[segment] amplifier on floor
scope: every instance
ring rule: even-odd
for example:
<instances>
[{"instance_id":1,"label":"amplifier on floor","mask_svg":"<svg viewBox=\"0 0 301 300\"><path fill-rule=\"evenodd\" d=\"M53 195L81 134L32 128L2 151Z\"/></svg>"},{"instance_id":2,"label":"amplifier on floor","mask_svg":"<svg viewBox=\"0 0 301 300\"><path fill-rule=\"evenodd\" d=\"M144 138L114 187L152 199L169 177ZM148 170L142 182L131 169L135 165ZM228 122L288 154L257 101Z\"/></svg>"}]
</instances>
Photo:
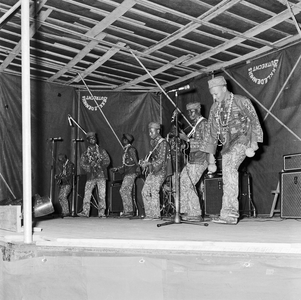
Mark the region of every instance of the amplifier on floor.
<instances>
[{"instance_id":1,"label":"amplifier on floor","mask_svg":"<svg viewBox=\"0 0 301 300\"><path fill-rule=\"evenodd\" d=\"M288 171L301 170L301 153L297 154L288 154L283 156L283 160L284 166L283 171Z\"/></svg>"},{"instance_id":2,"label":"amplifier on floor","mask_svg":"<svg viewBox=\"0 0 301 300\"><path fill-rule=\"evenodd\" d=\"M281 194L281 206L280 213L282 218L301 218L301 171L297 171L293 172L284 172L280 173L281 179L281 186L280 190Z\"/></svg>"},{"instance_id":3,"label":"amplifier on floor","mask_svg":"<svg viewBox=\"0 0 301 300\"><path fill-rule=\"evenodd\" d=\"M205 215L219 215L222 205L223 186L222 177L214 177L212 178L205 178L204 181L204 203Z\"/></svg>"},{"instance_id":4,"label":"amplifier on floor","mask_svg":"<svg viewBox=\"0 0 301 300\"><path fill-rule=\"evenodd\" d=\"M123 205L121 197L119 191L120 191L121 183L110 183L109 186L109 213L118 213L123 211Z\"/></svg>"}]
</instances>

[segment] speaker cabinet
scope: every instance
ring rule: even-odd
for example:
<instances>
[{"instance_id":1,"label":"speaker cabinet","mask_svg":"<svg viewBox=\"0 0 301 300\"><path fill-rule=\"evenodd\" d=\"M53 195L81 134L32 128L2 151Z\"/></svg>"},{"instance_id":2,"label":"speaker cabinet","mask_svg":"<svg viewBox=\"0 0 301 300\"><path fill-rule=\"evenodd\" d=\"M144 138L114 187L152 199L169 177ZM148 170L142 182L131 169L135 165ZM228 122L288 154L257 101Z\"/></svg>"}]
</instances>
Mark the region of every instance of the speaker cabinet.
<instances>
[{"instance_id":1,"label":"speaker cabinet","mask_svg":"<svg viewBox=\"0 0 301 300\"><path fill-rule=\"evenodd\" d=\"M213 178L205 178L204 181L204 203L205 215L219 215L222 205L223 186L222 177L215 177Z\"/></svg>"},{"instance_id":2,"label":"speaker cabinet","mask_svg":"<svg viewBox=\"0 0 301 300\"><path fill-rule=\"evenodd\" d=\"M283 158L283 162L284 166L283 171L292 171L301 170L301 153L297 154L292 154L284 155Z\"/></svg>"},{"instance_id":3,"label":"speaker cabinet","mask_svg":"<svg viewBox=\"0 0 301 300\"><path fill-rule=\"evenodd\" d=\"M204 178L204 207L206 215L219 215L222 206L223 186L222 177ZM250 217L254 211L252 210L251 199L251 177L249 173L245 172L240 172L239 175L239 196L238 196L240 216Z\"/></svg>"},{"instance_id":4,"label":"speaker cabinet","mask_svg":"<svg viewBox=\"0 0 301 300\"><path fill-rule=\"evenodd\" d=\"M281 217L286 218L301 218L301 171L294 172L284 172L280 173L281 179Z\"/></svg>"},{"instance_id":5,"label":"speaker cabinet","mask_svg":"<svg viewBox=\"0 0 301 300\"><path fill-rule=\"evenodd\" d=\"M109 186L109 213L119 213L123 211L123 206L122 199L119 192L121 187L121 183L119 182L117 183L110 183Z\"/></svg>"}]
</instances>

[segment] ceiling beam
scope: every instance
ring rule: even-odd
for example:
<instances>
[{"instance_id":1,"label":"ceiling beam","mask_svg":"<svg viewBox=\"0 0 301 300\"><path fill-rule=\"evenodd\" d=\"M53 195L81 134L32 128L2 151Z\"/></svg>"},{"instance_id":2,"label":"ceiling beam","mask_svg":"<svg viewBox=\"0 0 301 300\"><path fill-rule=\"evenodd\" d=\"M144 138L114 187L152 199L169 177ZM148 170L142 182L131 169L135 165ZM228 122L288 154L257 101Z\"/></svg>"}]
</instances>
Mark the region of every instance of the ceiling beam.
<instances>
[{"instance_id":1,"label":"ceiling beam","mask_svg":"<svg viewBox=\"0 0 301 300\"><path fill-rule=\"evenodd\" d=\"M91 29L85 34L87 37L91 37L96 39L91 40L68 64L53 76L49 78L50 83L51 82L58 78L79 62L98 44L100 40L104 38L106 34L102 32L109 26L117 20L126 12L137 3L133 0L124 0L118 7L109 14L101 21Z\"/></svg>"},{"instance_id":2,"label":"ceiling beam","mask_svg":"<svg viewBox=\"0 0 301 300\"><path fill-rule=\"evenodd\" d=\"M31 39L38 30L41 25L40 20L43 21L49 16L52 10L53 9L49 9L47 10L42 12L38 15L39 19L34 20L34 22L30 27L30 37ZM1 65L0 68L0 72L5 70L18 54L20 53L21 49L21 39L18 44L15 47L10 53ZM37 7L37 9L36 10L35 5L31 5L30 10L30 15L34 17L40 11L47 0L42 0Z\"/></svg>"}]
</instances>

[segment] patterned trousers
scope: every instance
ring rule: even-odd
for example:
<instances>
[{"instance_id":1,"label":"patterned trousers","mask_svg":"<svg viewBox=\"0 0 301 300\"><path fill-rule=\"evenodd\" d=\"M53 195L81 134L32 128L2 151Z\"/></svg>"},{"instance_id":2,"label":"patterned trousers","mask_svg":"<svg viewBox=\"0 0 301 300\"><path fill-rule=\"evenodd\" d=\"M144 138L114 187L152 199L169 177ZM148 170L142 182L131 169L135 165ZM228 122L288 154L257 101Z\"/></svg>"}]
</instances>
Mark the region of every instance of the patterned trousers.
<instances>
[{"instance_id":1,"label":"patterned trousers","mask_svg":"<svg viewBox=\"0 0 301 300\"><path fill-rule=\"evenodd\" d=\"M71 191L72 187L71 185L61 185L60 188L58 198L60 204L62 209L62 214L64 214L65 215L70 213L69 210L69 206L68 197Z\"/></svg>"},{"instance_id":2,"label":"patterned trousers","mask_svg":"<svg viewBox=\"0 0 301 300\"><path fill-rule=\"evenodd\" d=\"M204 171L207 169L208 165L207 161L205 161L201 164L190 164L189 161L182 171L180 175L180 212L192 217L198 216L202 215L198 193L195 185L196 185L202 176Z\"/></svg>"},{"instance_id":3,"label":"patterned trousers","mask_svg":"<svg viewBox=\"0 0 301 300\"><path fill-rule=\"evenodd\" d=\"M230 217L228 213L239 213L239 204L238 200L239 190L239 178L238 169L240 165L246 157L245 151L247 147L241 144L236 144L230 152L227 153L222 156L222 161L223 183L223 187L222 208L220 213L220 217L225 220L230 221L236 220L238 218Z\"/></svg>"},{"instance_id":4,"label":"patterned trousers","mask_svg":"<svg viewBox=\"0 0 301 300\"><path fill-rule=\"evenodd\" d=\"M125 175L120 190L120 194L122 199L123 205L123 212L126 213L130 213L134 212L133 205L133 200L132 193L136 177L137 177L137 174L135 173L133 174L129 174Z\"/></svg>"},{"instance_id":5,"label":"patterned trousers","mask_svg":"<svg viewBox=\"0 0 301 300\"><path fill-rule=\"evenodd\" d=\"M161 217L160 212L160 190L163 183L165 179L165 176L161 175L157 175L149 174L146 178L142 191L142 195L146 217L149 218L159 218Z\"/></svg>"},{"instance_id":6,"label":"patterned trousers","mask_svg":"<svg viewBox=\"0 0 301 300\"><path fill-rule=\"evenodd\" d=\"M83 203L83 208L82 212L87 216L89 216L90 211L91 199L92 193L96 185L98 190L99 201L100 202L96 203L98 210L98 216L103 216L105 215L106 203L106 180L103 178L98 178L96 179L89 180L86 182L85 189L85 193Z\"/></svg>"}]
</instances>

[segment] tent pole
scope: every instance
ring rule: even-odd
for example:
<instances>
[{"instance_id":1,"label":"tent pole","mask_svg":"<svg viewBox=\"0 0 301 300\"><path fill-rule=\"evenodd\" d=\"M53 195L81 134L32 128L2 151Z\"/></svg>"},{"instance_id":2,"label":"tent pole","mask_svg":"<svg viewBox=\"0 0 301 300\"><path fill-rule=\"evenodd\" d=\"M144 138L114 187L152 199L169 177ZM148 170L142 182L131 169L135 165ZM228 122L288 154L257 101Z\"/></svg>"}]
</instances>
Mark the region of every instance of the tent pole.
<instances>
[{"instance_id":1,"label":"tent pole","mask_svg":"<svg viewBox=\"0 0 301 300\"><path fill-rule=\"evenodd\" d=\"M30 13L29 6L30 8L29 0L22 0L21 5L21 28L22 36L21 40L22 56L22 128L22 149L23 171L23 212L24 234L24 243L31 244L33 240L32 233L32 184L31 161L31 121L30 80Z\"/></svg>"},{"instance_id":2,"label":"tent pole","mask_svg":"<svg viewBox=\"0 0 301 300\"><path fill-rule=\"evenodd\" d=\"M301 137L300 137L289 128L279 119L271 112L262 104L261 104L259 100L258 100L249 92L236 80L224 69L222 69L230 78L246 92L251 98L255 100L258 105L259 105L267 112L277 121L292 134L300 141L301 141Z\"/></svg>"}]
</instances>

